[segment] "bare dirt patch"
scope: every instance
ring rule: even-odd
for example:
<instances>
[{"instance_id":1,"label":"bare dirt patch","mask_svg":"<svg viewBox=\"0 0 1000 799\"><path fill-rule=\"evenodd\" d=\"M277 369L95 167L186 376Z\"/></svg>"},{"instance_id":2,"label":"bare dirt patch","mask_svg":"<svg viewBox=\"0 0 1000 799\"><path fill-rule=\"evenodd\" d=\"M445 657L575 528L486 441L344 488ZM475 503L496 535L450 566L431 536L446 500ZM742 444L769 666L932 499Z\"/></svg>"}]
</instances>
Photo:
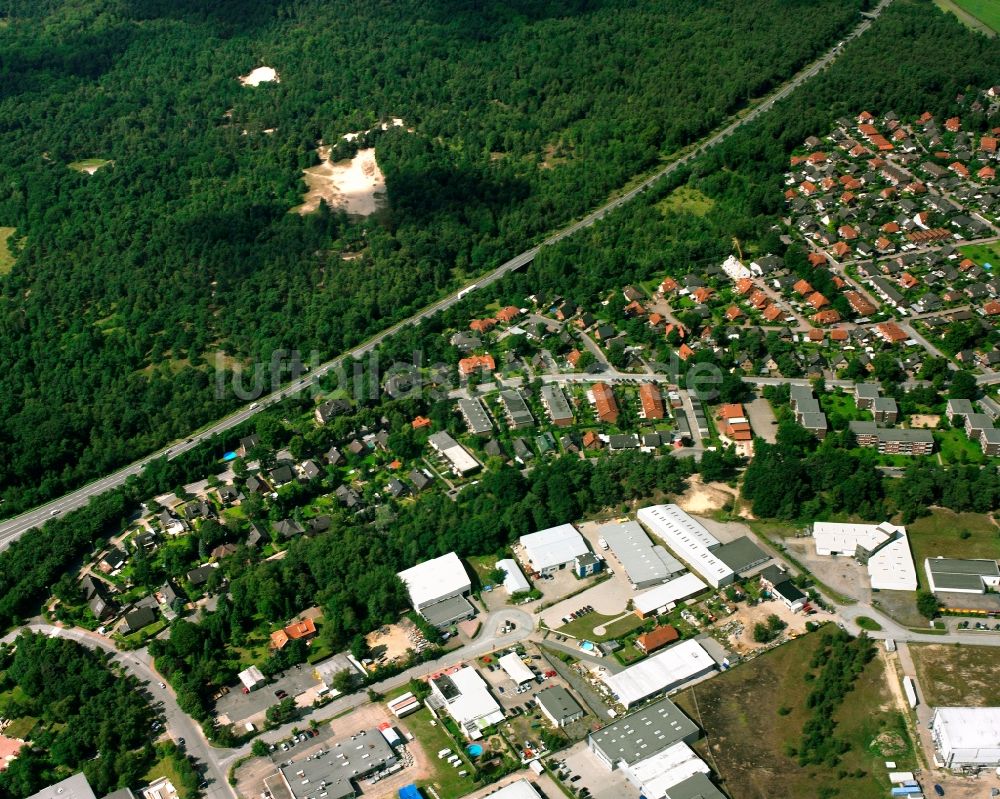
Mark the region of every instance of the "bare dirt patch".
<instances>
[{"instance_id":1,"label":"bare dirt patch","mask_svg":"<svg viewBox=\"0 0 1000 799\"><path fill-rule=\"evenodd\" d=\"M737 496L735 489L723 483L703 483L699 474L690 476L688 489L676 499L676 504L688 513L701 514L708 514L723 508L726 503L735 503Z\"/></svg>"},{"instance_id":2,"label":"bare dirt patch","mask_svg":"<svg viewBox=\"0 0 1000 799\"><path fill-rule=\"evenodd\" d=\"M1000 687L996 679L996 666L1000 654L995 647L981 646L930 644L910 644L909 648L920 687L927 706L995 706L1000 704Z\"/></svg>"},{"instance_id":3,"label":"bare dirt patch","mask_svg":"<svg viewBox=\"0 0 1000 799\"><path fill-rule=\"evenodd\" d=\"M407 650L414 648L413 637L417 631L415 626L409 620L405 619L396 624L385 626L369 634L366 638L368 644L373 653L373 658L377 660L383 658L389 662L406 655Z\"/></svg>"},{"instance_id":4,"label":"bare dirt patch","mask_svg":"<svg viewBox=\"0 0 1000 799\"><path fill-rule=\"evenodd\" d=\"M266 66L262 66L256 68L246 75L239 77L240 84L246 86L256 87L262 83L274 82L276 83L280 82L280 76L274 68Z\"/></svg>"},{"instance_id":5,"label":"bare dirt patch","mask_svg":"<svg viewBox=\"0 0 1000 799\"><path fill-rule=\"evenodd\" d=\"M317 150L322 161L319 165L303 170L304 180L308 188L303 197L304 202L292 210L302 215L311 213L318 209L321 202L326 202L331 208L342 209L350 214L369 216L385 206L385 179L377 163L374 148L360 149L352 159L334 163L330 162L330 147L321 145Z\"/></svg>"}]
</instances>

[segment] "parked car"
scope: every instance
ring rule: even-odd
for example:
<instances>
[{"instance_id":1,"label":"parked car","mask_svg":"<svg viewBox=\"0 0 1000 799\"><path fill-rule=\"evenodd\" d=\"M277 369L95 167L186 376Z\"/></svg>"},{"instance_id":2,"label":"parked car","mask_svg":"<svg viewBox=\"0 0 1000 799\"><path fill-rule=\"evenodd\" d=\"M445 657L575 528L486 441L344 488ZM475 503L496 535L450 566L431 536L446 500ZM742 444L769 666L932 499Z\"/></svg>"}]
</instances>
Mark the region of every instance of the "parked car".
<instances>
[{"instance_id":1,"label":"parked car","mask_svg":"<svg viewBox=\"0 0 1000 799\"><path fill-rule=\"evenodd\" d=\"M934 788L935 793L939 796L944 796L945 794L943 789L941 785L935 783Z\"/></svg>"}]
</instances>

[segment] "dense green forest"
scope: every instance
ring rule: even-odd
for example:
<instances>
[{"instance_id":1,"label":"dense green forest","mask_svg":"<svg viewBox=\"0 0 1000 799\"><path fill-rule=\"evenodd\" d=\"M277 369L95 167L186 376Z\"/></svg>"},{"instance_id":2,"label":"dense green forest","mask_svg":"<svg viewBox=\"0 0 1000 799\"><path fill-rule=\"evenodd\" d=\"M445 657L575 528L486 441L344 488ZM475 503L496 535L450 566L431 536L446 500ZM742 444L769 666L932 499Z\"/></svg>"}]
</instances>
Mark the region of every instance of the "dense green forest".
<instances>
[{"instance_id":1,"label":"dense green forest","mask_svg":"<svg viewBox=\"0 0 1000 799\"><path fill-rule=\"evenodd\" d=\"M173 2L169 0L11 0L0 5L0 136L0 226L13 227L17 261L0 288L0 512L8 515L122 463L223 413L234 401L214 398L210 361L218 350L241 361L265 360L279 346L334 355L441 293L444 287L523 249L540 235L589 209L634 175L701 135L823 50L855 22L866 0L641 0L588 0L497 2ZM302 195L301 169L316 163L315 147L390 117L401 117L408 127L372 135L387 182L389 210L365 221L324 211L305 217L287 213ZM263 63L277 68L281 82L246 88L235 79ZM110 162L91 176L68 167L87 158Z\"/></svg>"},{"instance_id":2,"label":"dense green forest","mask_svg":"<svg viewBox=\"0 0 1000 799\"><path fill-rule=\"evenodd\" d=\"M63 638L50 638L42 634L22 633L16 640L12 654L8 648L0 656L1 715L9 719L37 718L28 746L0 775L0 798L13 799L28 796L50 784L82 770L96 794L103 795L120 788L138 784L157 757L149 733L154 715L135 678L109 666L107 656Z\"/></svg>"}]
</instances>

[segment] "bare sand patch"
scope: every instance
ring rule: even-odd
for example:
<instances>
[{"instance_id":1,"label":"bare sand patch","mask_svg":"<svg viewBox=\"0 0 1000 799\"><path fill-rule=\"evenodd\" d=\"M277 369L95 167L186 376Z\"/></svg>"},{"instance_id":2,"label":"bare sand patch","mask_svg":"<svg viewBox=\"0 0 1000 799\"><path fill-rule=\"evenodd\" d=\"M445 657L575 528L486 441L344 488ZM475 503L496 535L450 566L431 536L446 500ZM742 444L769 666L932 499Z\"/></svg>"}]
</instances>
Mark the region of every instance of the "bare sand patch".
<instances>
[{"instance_id":1,"label":"bare sand patch","mask_svg":"<svg viewBox=\"0 0 1000 799\"><path fill-rule=\"evenodd\" d=\"M403 619L399 623L385 626L367 635L366 640L375 660L379 661L392 662L399 658L405 657L408 650L415 648L414 636L417 632L416 627L407 619Z\"/></svg>"},{"instance_id":2,"label":"bare sand patch","mask_svg":"<svg viewBox=\"0 0 1000 799\"><path fill-rule=\"evenodd\" d=\"M385 206L385 179L377 163L374 148L360 149L352 159L335 163L330 162L330 148L322 145L318 151L322 161L319 165L303 170L304 176L308 189L303 198L304 202L292 210L302 215L314 212L324 201L333 209L342 209L350 214L369 216Z\"/></svg>"},{"instance_id":3,"label":"bare sand patch","mask_svg":"<svg viewBox=\"0 0 1000 799\"><path fill-rule=\"evenodd\" d=\"M274 68L266 66L262 66L253 70L247 75L239 77L240 83L245 86L256 87L262 83L273 82L277 83L280 82L280 76Z\"/></svg>"},{"instance_id":4,"label":"bare sand patch","mask_svg":"<svg viewBox=\"0 0 1000 799\"><path fill-rule=\"evenodd\" d=\"M937 428L940 421L940 415L930 414L915 414L910 417L910 428L927 428L932 429Z\"/></svg>"},{"instance_id":5,"label":"bare sand patch","mask_svg":"<svg viewBox=\"0 0 1000 799\"><path fill-rule=\"evenodd\" d=\"M694 474L689 479L689 488L676 499L676 504L688 513L701 514L708 514L721 509L727 502L734 503L737 498L736 491L724 483L703 483L700 475Z\"/></svg>"}]
</instances>

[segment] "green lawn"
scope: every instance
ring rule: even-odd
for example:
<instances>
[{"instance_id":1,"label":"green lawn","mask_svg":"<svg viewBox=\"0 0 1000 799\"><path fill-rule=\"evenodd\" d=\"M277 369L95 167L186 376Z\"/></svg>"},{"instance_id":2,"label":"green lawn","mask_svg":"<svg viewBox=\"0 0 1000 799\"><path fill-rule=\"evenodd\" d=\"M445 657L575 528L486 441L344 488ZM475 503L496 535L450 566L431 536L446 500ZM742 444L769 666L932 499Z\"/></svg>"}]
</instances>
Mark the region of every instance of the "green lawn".
<instances>
[{"instance_id":1,"label":"green lawn","mask_svg":"<svg viewBox=\"0 0 1000 799\"><path fill-rule=\"evenodd\" d=\"M180 777L177 771L173 758L169 756L164 756L155 763L146 774L144 778L146 783L150 783L161 777L166 776L177 789L180 785Z\"/></svg>"},{"instance_id":2,"label":"green lawn","mask_svg":"<svg viewBox=\"0 0 1000 799\"><path fill-rule=\"evenodd\" d=\"M558 628L558 632L577 639L587 639L598 643L614 639L624 635L642 625L642 620L632 613L617 621L613 621L621 615L607 616L597 613L590 613L581 618L572 620L570 623ZM593 628L605 625L606 629L603 634L596 634Z\"/></svg>"},{"instance_id":3,"label":"green lawn","mask_svg":"<svg viewBox=\"0 0 1000 799\"><path fill-rule=\"evenodd\" d=\"M465 750L456 744L442 727L440 721L432 726L433 717L426 707L402 719L401 725L410 731L421 746L431 769L435 772L433 779L418 781L419 786L432 785L440 799L455 799L471 792L476 786L473 778L474 770L465 761ZM449 747L464 760L461 768L454 768L444 760L437 759L437 752ZM462 777L457 773L463 770L469 772L469 776Z\"/></svg>"},{"instance_id":4,"label":"green lawn","mask_svg":"<svg viewBox=\"0 0 1000 799\"><path fill-rule=\"evenodd\" d=\"M855 799L880 799L890 792L884 760L895 760L902 771L916 766L903 715L893 706L881 658L872 660L836 712L836 735L851 745L838 765L799 766L797 758L786 753L786 747L799 743L804 723L810 717L805 701L811 685L802 678L821 637L813 633L797 639L674 696L676 703L704 730L706 737L695 746L720 775L726 794L741 799L768 799L779 796L834 796Z\"/></svg>"},{"instance_id":5,"label":"green lawn","mask_svg":"<svg viewBox=\"0 0 1000 799\"><path fill-rule=\"evenodd\" d=\"M959 513L943 509L933 509L930 515L916 520L907 529L919 580L925 583L924 559L938 556L962 558L1000 558L1000 531L985 514ZM959 535L964 531L970 533L970 537L964 539Z\"/></svg>"},{"instance_id":6,"label":"green lawn","mask_svg":"<svg viewBox=\"0 0 1000 799\"><path fill-rule=\"evenodd\" d=\"M994 0L954 0L958 6L996 32L1000 32L1000 5Z\"/></svg>"},{"instance_id":7,"label":"green lawn","mask_svg":"<svg viewBox=\"0 0 1000 799\"><path fill-rule=\"evenodd\" d=\"M838 417L846 422L858 420L869 421L874 418L869 411L858 410L853 396L845 394L827 393L820 396L821 407L830 419ZM831 428L834 426L831 420Z\"/></svg>"},{"instance_id":8,"label":"green lawn","mask_svg":"<svg viewBox=\"0 0 1000 799\"><path fill-rule=\"evenodd\" d=\"M664 214L671 213L688 213L700 217L704 216L714 207L714 200L692 186L685 185L678 188L667 197L658 203L657 208Z\"/></svg>"},{"instance_id":9,"label":"green lawn","mask_svg":"<svg viewBox=\"0 0 1000 799\"><path fill-rule=\"evenodd\" d=\"M979 445L970 440L963 430L953 429L941 431L937 430L932 431L943 460L949 463L984 463L989 459L983 454Z\"/></svg>"},{"instance_id":10,"label":"green lawn","mask_svg":"<svg viewBox=\"0 0 1000 799\"><path fill-rule=\"evenodd\" d=\"M10 237L14 234L16 229L12 227L0 227L0 275L4 275L10 272L15 260L15 259L9 248L9 243Z\"/></svg>"},{"instance_id":11,"label":"green lawn","mask_svg":"<svg viewBox=\"0 0 1000 799\"><path fill-rule=\"evenodd\" d=\"M4 735L10 738L26 739L38 722L37 718L29 716L13 719L4 732Z\"/></svg>"},{"instance_id":12,"label":"green lawn","mask_svg":"<svg viewBox=\"0 0 1000 799\"><path fill-rule=\"evenodd\" d=\"M80 172L96 171L112 162L107 159L91 158L93 159L84 159L69 163L68 166L75 171Z\"/></svg>"},{"instance_id":13,"label":"green lawn","mask_svg":"<svg viewBox=\"0 0 1000 799\"><path fill-rule=\"evenodd\" d=\"M1000 242L996 243L967 245L958 248L961 254L975 261L979 264L990 263L996 268L1000 268ZM970 5L972 0L963 0L960 5ZM995 9L999 19L1000 17L1000 5Z\"/></svg>"}]
</instances>

